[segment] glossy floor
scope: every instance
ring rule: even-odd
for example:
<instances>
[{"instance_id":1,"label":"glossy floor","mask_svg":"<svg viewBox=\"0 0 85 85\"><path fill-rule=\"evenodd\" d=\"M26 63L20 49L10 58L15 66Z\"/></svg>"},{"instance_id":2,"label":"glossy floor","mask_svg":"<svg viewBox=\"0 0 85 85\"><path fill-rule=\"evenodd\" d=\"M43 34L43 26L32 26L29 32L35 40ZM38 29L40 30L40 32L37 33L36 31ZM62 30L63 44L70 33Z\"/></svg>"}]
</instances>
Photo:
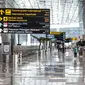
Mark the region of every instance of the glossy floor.
<instances>
[{"instance_id":1,"label":"glossy floor","mask_svg":"<svg viewBox=\"0 0 85 85\"><path fill-rule=\"evenodd\" d=\"M15 69L15 73L13 73L13 74L9 72L9 69L4 71L3 74L0 74L1 76L0 81L0 85L84 85L84 76L85 72L84 69L84 65L83 63L85 62L80 62L79 57L76 58L78 59L74 59L72 50L70 49L66 50L65 54L63 55L60 51L59 54L55 48L52 52L50 52L49 48L46 54L44 51L45 50L42 50L40 55L38 55L38 53L34 55L23 58L23 62L21 63L24 63L20 66L18 66L18 69ZM8 65L6 65L6 67L7 68L9 68ZM1 65L1 69L3 68Z\"/></svg>"}]
</instances>

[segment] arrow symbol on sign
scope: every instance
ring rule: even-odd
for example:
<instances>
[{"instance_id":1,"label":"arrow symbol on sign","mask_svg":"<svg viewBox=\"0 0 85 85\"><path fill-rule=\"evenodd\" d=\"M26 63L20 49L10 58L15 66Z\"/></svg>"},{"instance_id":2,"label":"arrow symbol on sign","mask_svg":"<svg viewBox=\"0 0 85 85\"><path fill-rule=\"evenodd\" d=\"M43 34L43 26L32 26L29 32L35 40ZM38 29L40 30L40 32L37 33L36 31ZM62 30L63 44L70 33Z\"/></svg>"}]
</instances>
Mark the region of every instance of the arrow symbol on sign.
<instances>
[{"instance_id":1,"label":"arrow symbol on sign","mask_svg":"<svg viewBox=\"0 0 85 85\"><path fill-rule=\"evenodd\" d=\"M0 11L0 15L3 15L4 11L1 9Z\"/></svg>"}]
</instances>

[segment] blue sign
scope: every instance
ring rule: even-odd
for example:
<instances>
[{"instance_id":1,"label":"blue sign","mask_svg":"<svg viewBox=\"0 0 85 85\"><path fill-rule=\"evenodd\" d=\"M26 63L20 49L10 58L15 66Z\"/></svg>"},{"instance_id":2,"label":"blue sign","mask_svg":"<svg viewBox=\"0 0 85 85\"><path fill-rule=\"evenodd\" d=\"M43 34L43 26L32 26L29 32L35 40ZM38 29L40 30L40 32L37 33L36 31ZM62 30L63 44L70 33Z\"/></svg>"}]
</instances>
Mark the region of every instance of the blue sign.
<instances>
[{"instance_id":1,"label":"blue sign","mask_svg":"<svg viewBox=\"0 0 85 85\"><path fill-rule=\"evenodd\" d=\"M54 35L49 35L51 34L47 35L48 38L53 39L54 37Z\"/></svg>"}]
</instances>

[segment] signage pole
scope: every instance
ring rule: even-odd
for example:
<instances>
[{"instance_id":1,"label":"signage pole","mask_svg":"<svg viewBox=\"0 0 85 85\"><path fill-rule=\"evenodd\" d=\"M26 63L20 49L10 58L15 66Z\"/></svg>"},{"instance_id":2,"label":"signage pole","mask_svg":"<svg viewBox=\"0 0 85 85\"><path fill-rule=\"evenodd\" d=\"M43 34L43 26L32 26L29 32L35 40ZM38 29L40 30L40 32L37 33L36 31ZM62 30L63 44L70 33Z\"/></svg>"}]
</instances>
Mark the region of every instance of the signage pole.
<instances>
[{"instance_id":1,"label":"signage pole","mask_svg":"<svg viewBox=\"0 0 85 85\"><path fill-rule=\"evenodd\" d=\"M20 35L18 33L18 46L20 43Z\"/></svg>"},{"instance_id":2,"label":"signage pole","mask_svg":"<svg viewBox=\"0 0 85 85\"><path fill-rule=\"evenodd\" d=\"M46 34L46 53L47 51L47 43L48 45L47 40L47 31Z\"/></svg>"},{"instance_id":3,"label":"signage pole","mask_svg":"<svg viewBox=\"0 0 85 85\"><path fill-rule=\"evenodd\" d=\"M13 69L11 73L11 85L13 85L13 76L14 68L14 64L13 60L14 62L13 58L14 60L13 55L13 51L14 39L14 34L11 34L11 56L12 60L11 58L12 61L11 61L13 65L12 64L12 69Z\"/></svg>"}]
</instances>

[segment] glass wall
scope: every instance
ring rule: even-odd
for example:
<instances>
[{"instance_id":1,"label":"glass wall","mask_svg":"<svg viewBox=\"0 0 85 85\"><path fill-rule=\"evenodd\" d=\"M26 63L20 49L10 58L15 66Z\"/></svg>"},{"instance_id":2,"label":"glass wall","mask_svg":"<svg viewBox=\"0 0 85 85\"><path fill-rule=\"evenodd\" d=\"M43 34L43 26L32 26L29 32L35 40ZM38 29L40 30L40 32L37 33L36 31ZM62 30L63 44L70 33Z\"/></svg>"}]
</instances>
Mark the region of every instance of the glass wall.
<instances>
[{"instance_id":1,"label":"glass wall","mask_svg":"<svg viewBox=\"0 0 85 85\"><path fill-rule=\"evenodd\" d=\"M15 34L15 45L20 44L23 46L38 45L39 45L39 41L35 38L30 35L32 34L18 34ZM46 37L46 34L34 34L31 35L35 36L38 38L42 37Z\"/></svg>"},{"instance_id":2,"label":"glass wall","mask_svg":"<svg viewBox=\"0 0 85 85\"><path fill-rule=\"evenodd\" d=\"M38 45L39 45L39 41L31 36L30 34L15 34L15 45L20 44L23 46ZM43 37L43 34L32 34L35 36L39 38L39 37ZM44 36L45 38L45 35Z\"/></svg>"},{"instance_id":3,"label":"glass wall","mask_svg":"<svg viewBox=\"0 0 85 85\"><path fill-rule=\"evenodd\" d=\"M83 30L79 27L74 27L76 28L60 28L61 33L62 32L66 32L66 37L68 38L69 37L73 38L74 37L78 37L82 35L83 34Z\"/></svg>"},{"instance_id":4,"label":"glass wall","mask_svg":"<svg viewBox=\"0 0 85 85\"><path fill-rule=\"evenodd\" d=\"M27 45L27 34L15 34L15 45L20 44L24 46Z\"/></svg>"}]
</instances>

